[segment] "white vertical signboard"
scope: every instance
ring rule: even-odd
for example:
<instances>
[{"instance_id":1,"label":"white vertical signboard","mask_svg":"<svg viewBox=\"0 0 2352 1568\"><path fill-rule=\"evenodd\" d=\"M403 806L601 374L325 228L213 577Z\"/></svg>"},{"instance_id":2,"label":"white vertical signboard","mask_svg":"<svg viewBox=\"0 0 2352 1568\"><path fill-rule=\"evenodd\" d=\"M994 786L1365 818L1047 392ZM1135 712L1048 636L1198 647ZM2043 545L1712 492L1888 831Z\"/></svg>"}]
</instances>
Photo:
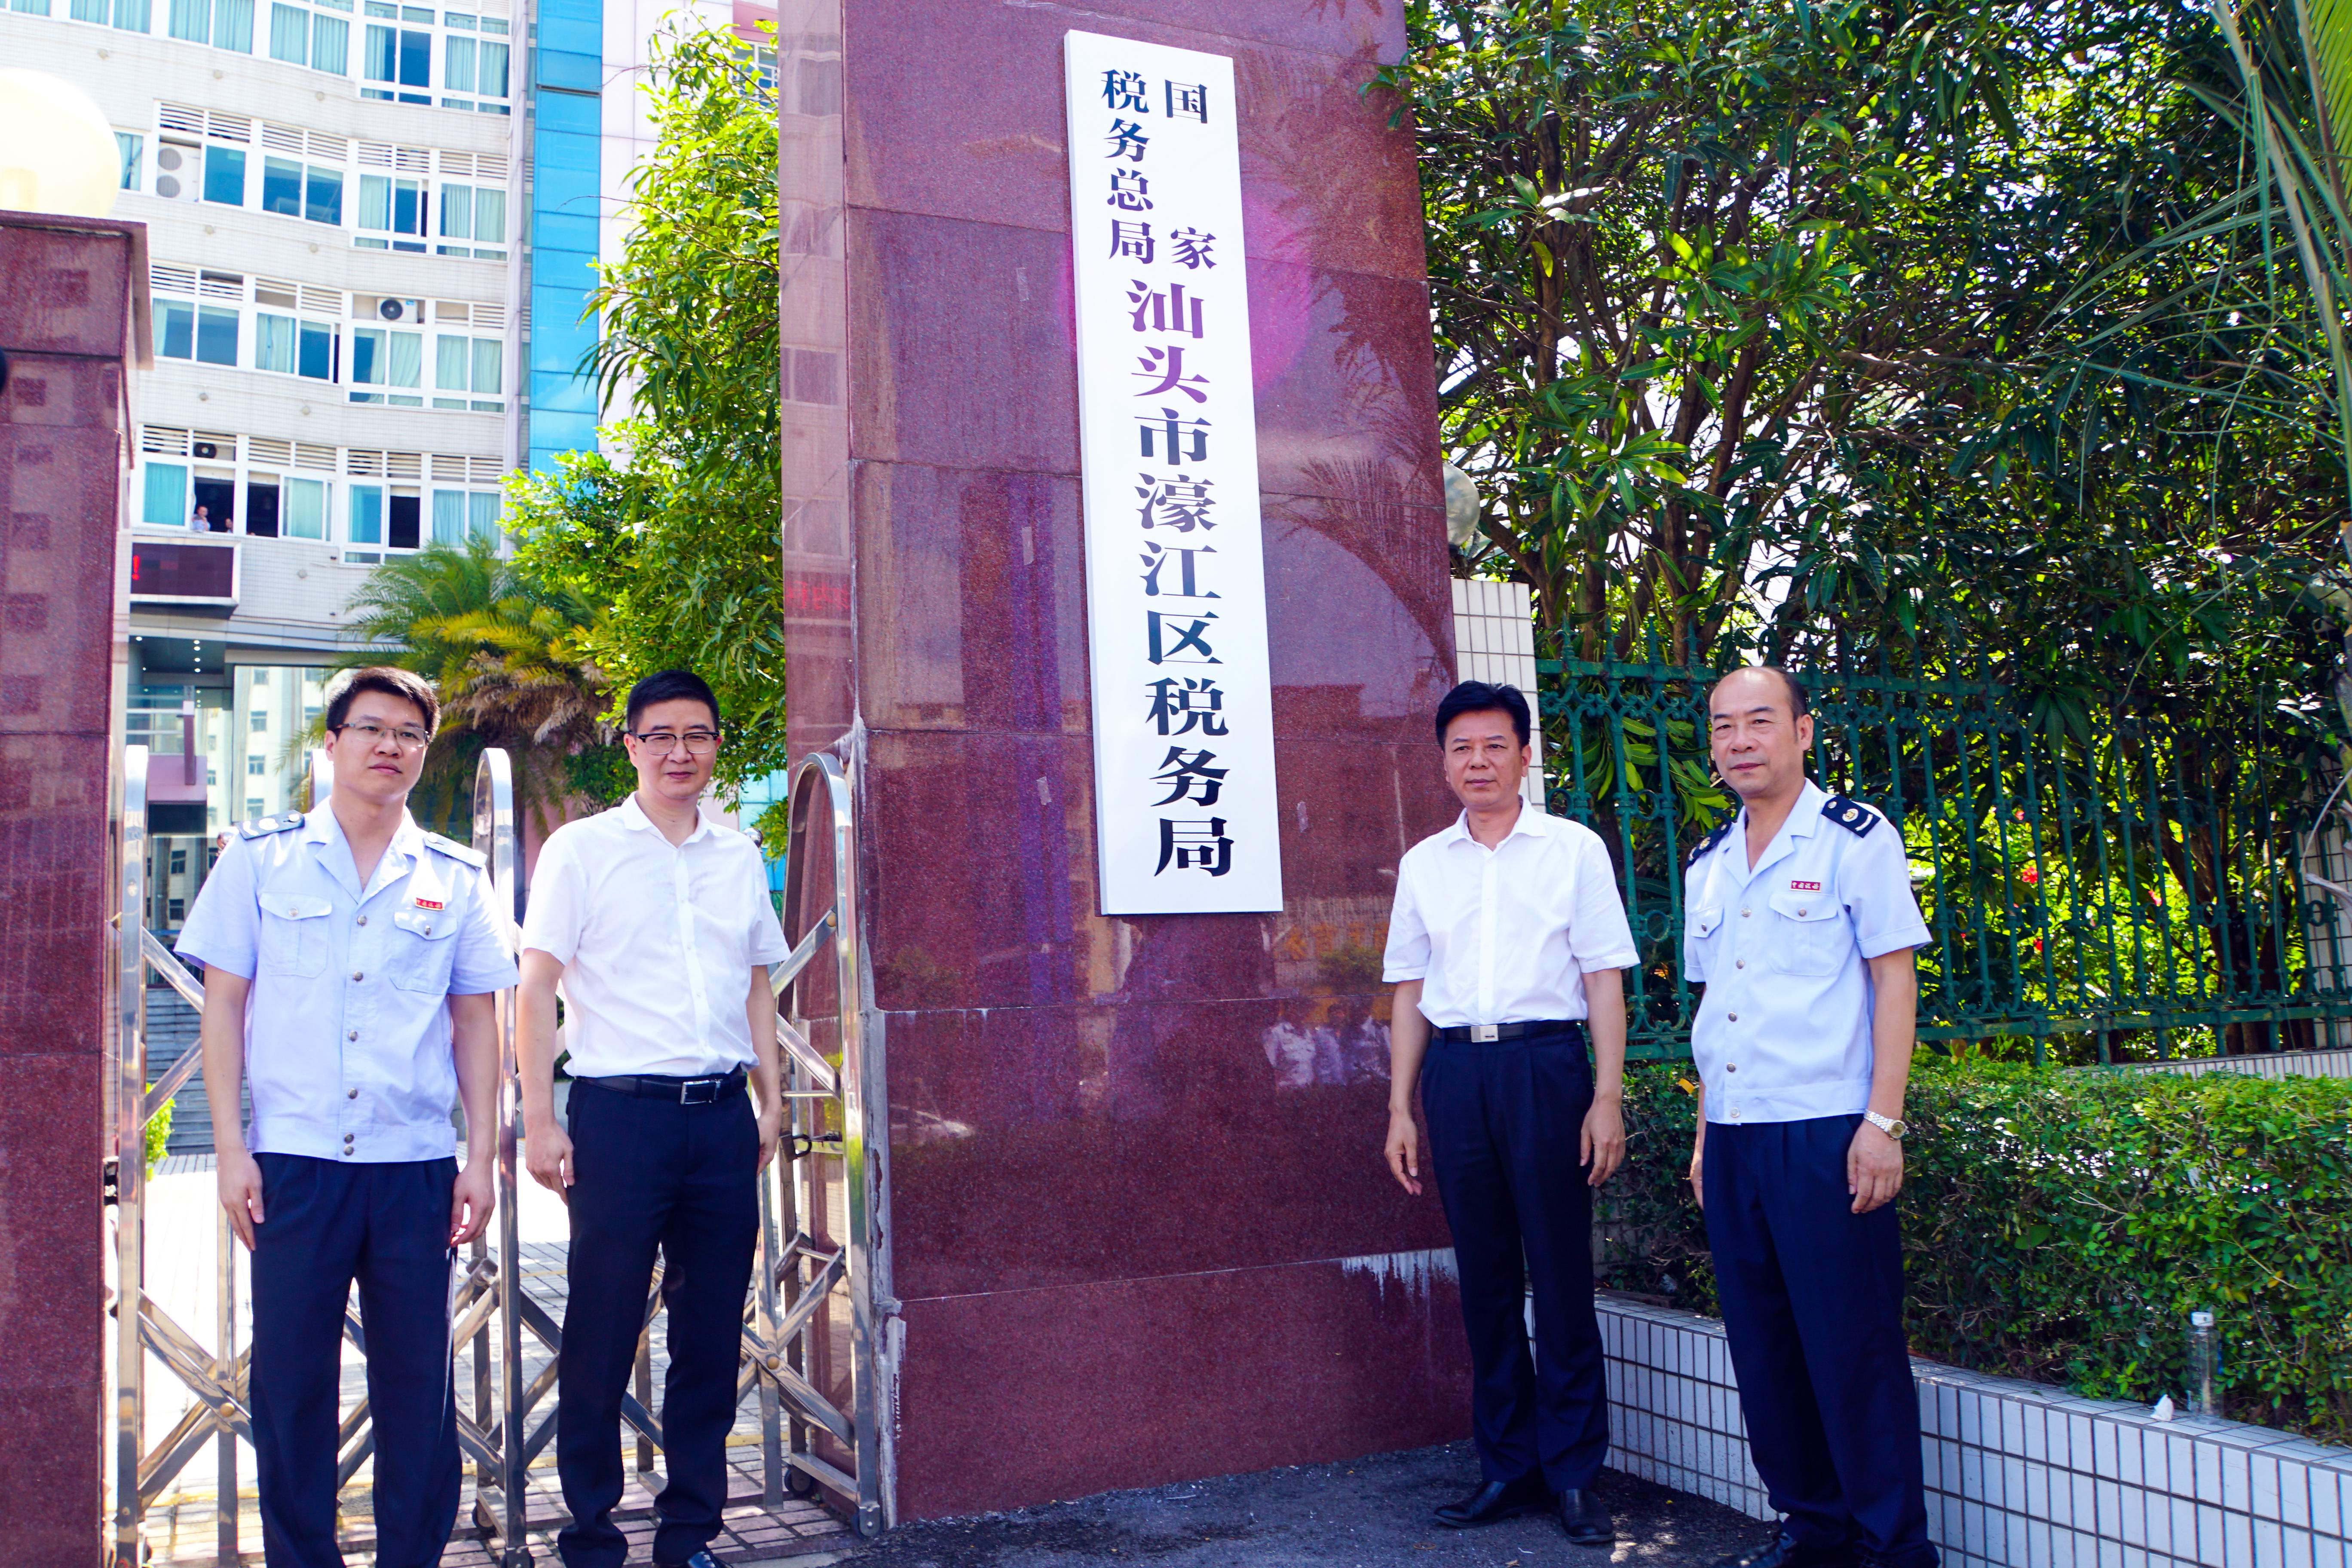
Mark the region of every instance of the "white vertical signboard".
<instances>
[{"instance_id":1,"label":"white vertical signboard","mask_svg":"<svg viewBox=\"0 0 2352 1568\"><path fill-rule=\"evenodd\" d=\"M1099 868L1104 914L1274 911L1283 907L1234 73L1229 58L1072 30L1065 40Z\"/></svg>"}]
</instances>

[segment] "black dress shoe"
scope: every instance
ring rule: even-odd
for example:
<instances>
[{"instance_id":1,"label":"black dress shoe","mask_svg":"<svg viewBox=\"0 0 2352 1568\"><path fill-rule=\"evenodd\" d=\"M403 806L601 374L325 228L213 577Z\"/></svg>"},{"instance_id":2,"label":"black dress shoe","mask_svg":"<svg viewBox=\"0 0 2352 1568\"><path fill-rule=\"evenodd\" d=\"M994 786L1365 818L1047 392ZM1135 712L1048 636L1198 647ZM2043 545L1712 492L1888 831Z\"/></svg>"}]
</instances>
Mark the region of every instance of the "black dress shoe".
<instances>
[{"instance_id":1,"label":"black dress shoe","mask_svg":"<svg viewBox=\"0 0 2352 1568\"><path fill-rule=\"evenodd\" d=\"M676 1563L667 1563L656 1560L654 1568L726 1568L706 1549L698 1549L688 1558Z\"/></svg>"},{"instance_id":2,"label":"black dress shoe","mask_svg":"<svg viewBox=\"0 0 2352 1568\"><path fill-rule=\"evenodd\" d=\"M1558 1499L1560 1521L1570 1542L1578 1545L1605 1547L1612 1545L1616 1539L1613 1519L1594 1490L1588 1489L1563 1491Z\"/></svg>"},{"instance_id":3,"label":"black dress shoe","mask_svg":"<svg viewBox=\"0 0 2352 1568\"><path fill-rule=\"evenodd\" d=\"M1465 1498L1438 1507L1433 1514L1437 1523L1453 1528L1475 1527L1546 1509L1551 1497L1541 1478L1526 1478L1515 1482L1487 1481Z\"/></svg>"},{"instance_id":4,"label":"black dress shoe","mask_svg":"<svg viewBox=\"0 0 2352 1568\"><path fill-rule=\"evenodd\" d=\"M1784 1531L1779 1531L1763 1543L1746 1552L1718 1559L1712 1568L1853 1568L1854 1559L1850 1548L1825 1549L1802 1545Z\"/></svg>"}]
</instances>

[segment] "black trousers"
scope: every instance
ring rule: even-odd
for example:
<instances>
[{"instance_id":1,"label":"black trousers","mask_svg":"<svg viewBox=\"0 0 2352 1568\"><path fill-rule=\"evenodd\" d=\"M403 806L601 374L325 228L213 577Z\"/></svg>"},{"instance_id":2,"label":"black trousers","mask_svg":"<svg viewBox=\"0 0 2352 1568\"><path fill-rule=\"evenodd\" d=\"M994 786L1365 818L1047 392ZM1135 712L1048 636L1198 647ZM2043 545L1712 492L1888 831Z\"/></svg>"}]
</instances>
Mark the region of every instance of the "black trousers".
<instances>
[{"instance_id":1,"label":"black trousers","mask_svg":"<svg viewBox=\"0 0 2352 1568\"><path fill-rule=\"evenodd\" d=\"M1808 1547L1856 1550L1899 1568L1932 1568L1938 1559L1927 1537L1917 1401L1902 1321L1904 1279L1895 1205L1855 1216L1846 1182L1847 1151L1862 1118L1846 1115L1777 1123L1707 1124L1704 1150L1705 1215L1728 1342L1756 1468L1790 1534Z\"/></svg>"},{"instance_id":2,"label":"black trousers","mask_svg":"<svg viewBox=\"0 0 2352 1568\"><path fill-rule=\"evenodd\" d=\"M1591 1190L1580 1157L1580 1132L1593 1093L1583 1029L1570 1025L1516 1040L1481 1044L1433 1044L1423 1064L1421 1087L1436 1181L1454 1241L1463 1312L1472 1357L1474 1432L1486 1480L1512 1482L1539 1476L1554 1492L1591 1486L1609 1447L1602 1348L1594 1307L1591 1249ZM1536 1352L1530 1358L1525 1304L1531 1278Z\"/></svg>"},{"instance_id":3,"label":"black trousers","mask_svg":"<svg viewBox=\"0 0 2352 1568\"><path fill-rule=\"evenodd\" d=\"M251 1409L267 1568L342 1568L335 1522L341 1328L352 1284L358 1283L373 1445L374 1511L381 1568L435 1568L450 1536L459 1501L460 1472L451 1367L450 1215L455 1160L356 1164L296 1155L260 1153L264 1213L252 1256Z\"/></svg>"},{"instance_id":4,"label":"black trousers","mask_svg":"<svg viewBox=\"0 0 2352 1568\"><path fill-rule=\"evenodd\" d=\"M625 1485L619 1418L642 1329L656 1248L663 1258L668 1365L660 1415L667 1483L656 1501L660 1520L653 1548L657 1563L681 1563L719 1533L728 1485L725 1443L734 1419L741 1318L757 1242L757 1122L748 1095L738 1091L719 1103L691 1105L625 1095L578 1081L568 1104L576 1181L569 1191L569 1293L559 1354L557 1434L558 1474L573 1521L558 1538L566 1568L622 1568L628 1542L609 1517Z\"/></svg>"}]
</instances>

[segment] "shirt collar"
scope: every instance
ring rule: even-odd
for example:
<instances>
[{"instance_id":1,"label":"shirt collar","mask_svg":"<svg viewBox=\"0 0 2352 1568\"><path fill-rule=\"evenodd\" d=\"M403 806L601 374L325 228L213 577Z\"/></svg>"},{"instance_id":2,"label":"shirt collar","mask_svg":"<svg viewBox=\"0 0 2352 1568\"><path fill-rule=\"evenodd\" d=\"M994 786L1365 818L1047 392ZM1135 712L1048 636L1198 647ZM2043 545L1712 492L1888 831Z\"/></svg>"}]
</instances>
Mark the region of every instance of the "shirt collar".
<instances>
[{"instance_id":1,"label":"shirt collar","mask_svg":"<svg viewBox=\"0 0 2352 1568\"><path fill-rule=\"evenodd\" d=\"M634 790L617 809L624 826L633 830L649 831L666 838L638 804ZM697 804L697 826L677 847L691 844L711 833L713 823Z\"/></svg>"},{"instance_id":2,"label":"shirt collar","mask_svg":"<svg viewBox=\"0 0 2352 1568\"><path fill-rule=\"evenodd\" d=\"M308 845L333 845L341 850L340 857L331 852L323 863L327 869L362 900L423 859L425 832L404 806L401 822L388 844L368 889L358 888L356 859L337 817L330 805L320 805L304 814L303 839Z\"/></svg>"},{"instance_id":3,"label":"shirt collar","mask_svg":"<svg viewBox=\"0 0 2352 1568\"><path fill-rule=\"evenodd\" d=\"M1550 819L1522 797L1519 813L1512 828L1502 842L1522 835L1539 837L1548 837L1550 831ZM1448 843L1462 842L1476 843L1467 828L1467 813L1465 808L1445 832Z\"/></svg>"},{"instance_id":4,"label":"shirt collar","mask_svg":"<svg viewBox=\"0 0 2352 1568\"><path fill-rule=\"evenodd\" d=\"M1827 795L1808 777L1780 829L1750 871L1760 872L1768 863L1779 858L1783 841L1799 837L1811 837L1817 829ZM1744 857L1746 841L1745 833L1748 812L1744 804L1730 834L1727 835L1724 847L1727 850L1735 849Z\"/></svg>"}]
</instances>

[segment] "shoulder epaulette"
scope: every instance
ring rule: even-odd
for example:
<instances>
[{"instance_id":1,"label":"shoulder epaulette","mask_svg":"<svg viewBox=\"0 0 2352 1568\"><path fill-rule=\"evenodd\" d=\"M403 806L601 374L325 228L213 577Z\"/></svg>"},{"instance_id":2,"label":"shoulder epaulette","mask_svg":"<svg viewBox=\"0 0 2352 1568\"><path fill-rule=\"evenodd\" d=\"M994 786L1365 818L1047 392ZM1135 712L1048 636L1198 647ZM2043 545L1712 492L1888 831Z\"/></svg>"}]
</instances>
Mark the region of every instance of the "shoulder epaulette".
<instances>
[{"instance_id":1,"label":"shoulder epaulette","mask_svg":"<svg viewBox=\"0 0 2352 1568\"><path fill-rule=\"evenodd\" d=\"M262 817L242 823L237 826L240 837L248 840L259 838L301 826L305 819L300 813L288 813L278 816Z\"/></svg>"},{"instance_id":2,"label":"shoulder epaulette","mask_svg":"<svg viewBox=\"0 0 2352 1568\"><path fill-rule=\"evenodd\" d=\"M1685 863L1687 868L1721 843L1738 821L1738 817L1736 813L1720 823L1699 841L1693 848Z\"/></svg>"},{"instance_id":3,"label":"shoulder epaulette","mask_svg":"<svg viewBox=\"0 0 2352 1568\"><path fill-rule=\"evenodd\" d=\"M1866 837L1877 824L1877 815L1868 807L1842 796L1831 796L1824 803L1822 815L1829 820L1854 834L1858 837Z\"/></svg>"},{"instance_id":4,"label":"shoulder epaulette","mask_svg":"<svg viewBox=\"0 0 2352 1568\"><path fill-rule=\"evenodd\" d=\"M486 867L488 858L481 852L441 835L428 832L424 837L428 847L477 868Z\"/></svg>"}]
</instances>

